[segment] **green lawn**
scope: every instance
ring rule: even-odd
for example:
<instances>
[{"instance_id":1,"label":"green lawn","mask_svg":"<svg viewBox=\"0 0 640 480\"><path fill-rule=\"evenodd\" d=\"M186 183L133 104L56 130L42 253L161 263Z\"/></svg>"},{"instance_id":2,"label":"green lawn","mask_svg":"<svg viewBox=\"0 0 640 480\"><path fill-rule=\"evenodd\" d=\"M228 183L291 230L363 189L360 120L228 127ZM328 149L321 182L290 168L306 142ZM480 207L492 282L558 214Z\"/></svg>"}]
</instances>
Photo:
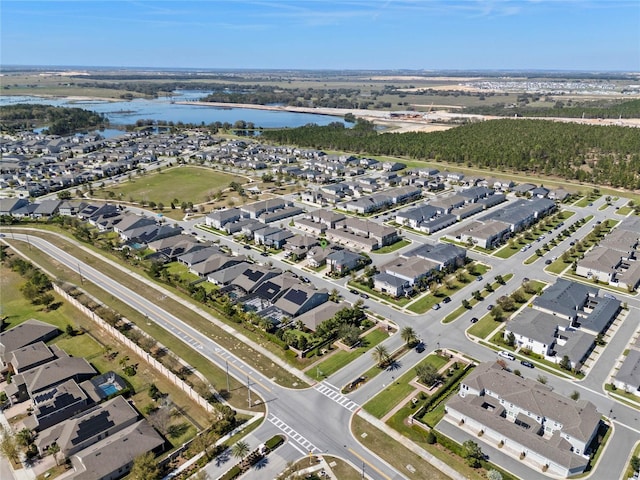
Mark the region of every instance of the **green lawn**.
<instances>
[{"instance_id":1,"label":"green lawn","mask_svg":"<svg viewBox=\"0 0 640 480\"><path fill-rule=\"evenodd\" d=\"M190 272L188 266L179 262L172 262L164 266L171 275L178 275L181 280L185 280L189 282L193 282L199 280L200 278L199 276ZM203 283L208 283L207 281Z\"/></svg>"},{"instance_id":2,"label":"green lawn","mask_svg":"<svg viewBox=\"0 0 640 480\"><path fill-rule=\"evenodd\" d=\"M497 328L505 323L500 321L495 321L493 317L488 313L483 316L479 321L471 326L467 331L471 335L479 338L484 339L490 334Z\"/></svg>"},{"instance_id":3,"label":"green lawn","mask_svg":"<svg viewBox=\"0 0 640 480\"><path fill-rule=\"evenodd\" d=\"M568 267L571 266L571 262L567 263L565 263L562 259L562 257L560 257L554 261L549 265L545 267L545 271L558 275Z\"/></svg>"},{"instance_id":4,"label":"green lawn","mask_svg":"<svg viewBox=\"0 0 640 480\"><path fill-rule=\"evenodd\" d=\"M390 245L385 246L379 249L371 251L371 254L387 254L398 250L412 243L411 240L405 239L401 239Z\"/></svg>"},{"instance_id":5,"label":"green lawn","mask_svg":"<svg viewBox=\"0 0 640 480\"><path fill-rule=\"evenodd\" d=\"M615 212L619 215L625 216L632 212L634 210L630 207L628 206L624 206L620 208Z\"/></svg>"},{"instance_id":6,"label":"green lawn","mask_svg":"<svg viewBox=\"0 0 640 480\"><path fill-rule=\"evenodd\" d=\"M606 210L610 205L606 203L605 203L599 207L598 210L601 211Z\"/></svg>"},{"instance_id":7,"label":"green lawn","mask_svg":"<svg viewBox=\"0 0 640 480\"><path fill-rule=\"evenodd\" d=\"M138 202L143 200L149 202L163 203L167 211L175 198L180 202L191 202L198 204L207 201L207 196L212 195L215 191L226 188L233 181L243 184L247 182L246 178L217 171L209 168L190 166L185 166L164 170L160 173L151 173L140 177L136 176L132 180L113 187L105 188L103 192L108 197L108 192L114 192L114 198L127 201L131 198ZM180 204L175 206L180 209Z\"/></svg>"},{"instance_id":8,"label":"green lawn","mask_svg":"<svg viewBox=\"0 0 640 480\"><path fill-rule=\"evenodd\" d=\"M348 350L340 350L332 354L325 360L308 370L307 374L314 379L319 381L331 375L339 370L349 363L368 351L390 336L382 330L376 328L364 337L362 346Z\"/></svg>"},{"instance_id":9,"label":"green lawn","mask_svg":"<svg viewBox=\"0 0 640 480\"><path fill-rule=\"evenodd\" d=\"M385 302L401 307L408 304L414 299L404 297L396 298L392 297L360 283L355 281L349 280L346 285L357 289L379 299L384 303ZM325 268L325 265L319 269Z\"/></svg>"},{"instance_id":10,"label":"green lawn","mask_svg":"<svg viewBox=\"0 0 640 480\"><path fill-rule=\"evenodd\" d=\"M415 389L408 383L416 376L415 369L411 369L399 378L392 381L384 390L380 392L371 400L365 404L363 408L370 413L380 419L411 393ZM442 368L448 360L438 355L432 354L421 361L420 364L429 364L438 369ZM393 376L392 372L387 374Z\"/></svg>"},{"instance_id":11,"label":"green lawn","mask_svg":"<svg viewBox=\"0 0 640 480\"><path fill-rule=\"evenodd\" d=\"M591 194L585 197L584 197L580 200L574 204L574 206L579 207L587 207L589 203L593 203L594 202L602 196L603 195L597 194Z\"/></svg>"}]
</instances>

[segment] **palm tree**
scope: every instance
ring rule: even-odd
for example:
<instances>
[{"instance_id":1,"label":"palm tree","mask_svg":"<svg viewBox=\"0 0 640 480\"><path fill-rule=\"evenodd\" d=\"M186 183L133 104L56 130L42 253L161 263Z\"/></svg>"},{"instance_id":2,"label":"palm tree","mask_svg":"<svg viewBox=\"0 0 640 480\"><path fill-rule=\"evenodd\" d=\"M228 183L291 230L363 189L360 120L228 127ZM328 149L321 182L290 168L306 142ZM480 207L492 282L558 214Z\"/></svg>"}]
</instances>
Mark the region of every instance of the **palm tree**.
<instances>
[{"instance_id":1,"label":"palm tree","mask_svg":"<svg viewBox=\"0 0 640 480\"><path fill-rule=\"evenodd\" d=\"M387 349L384 345L377 345L372 353L372 354L377 363L380 368L384 367L388 363L390 359L390 355Z\"/></svg>"},{"instance_id":2,"label":"palm tree","mask_svg":"<svg viewBox=\"0 0 640 480\"><path fill-rule=\"evenodd\" d=\"M416 342L417 339L417 335L415 331L412 327L409 326L405 326L401 331L401 337L405 343L409 346Z\"/></svg>"},{"instance_id":3,"label":"palm tree","mask_svg":"<svg viewBox=\"0 0 640 480\"><path fill-rule=\"evenodd\" d=\"M338 290L334 288L335 289L332 289L329 296L329 300L334 302L337 303L340 301L340 297L341 297Z\"/></svg>"},{"instance_id":4,"label":"palm tree","mask_svg":"<svg viewBox=\"0 0 640 480\"><path fill-rule=\"evenodd\" d=\"M243 463L245 458L250 452L250 445L246 442L241 440L234 444L232 448L232 455Z\"/></svg>"},{"instance_id":5,"label":"palm tree","mask_svg":"<svg viewBox=\"0 0 640 480\"><path fill-rule=\"evenodd\" d=\"M57 453L60 452L60 448L57 443L53 443L47 448L48 453L52 455L55 461L57 466L59 465L58 456L57 458Z\"/></svg>"}]
</instances>

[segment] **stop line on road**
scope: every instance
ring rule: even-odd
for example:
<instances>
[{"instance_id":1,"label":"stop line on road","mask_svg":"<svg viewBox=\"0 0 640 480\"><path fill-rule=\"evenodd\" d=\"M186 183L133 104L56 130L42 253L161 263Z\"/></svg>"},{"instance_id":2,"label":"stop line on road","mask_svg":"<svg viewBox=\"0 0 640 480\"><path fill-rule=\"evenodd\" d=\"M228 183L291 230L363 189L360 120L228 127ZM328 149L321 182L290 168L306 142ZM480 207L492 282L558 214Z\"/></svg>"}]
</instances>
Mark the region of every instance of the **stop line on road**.
<instances>
[{"instance_id":1,"label":"stop line on road","mask_svg":"<svg viewBox=\"0 0 640 480\"><path fill-rule=\"evenodd\" d=\"M320 450L303 436L273 414L269 414L266 419L287 435L292 441L290 445L304 455L320 452ZM301 446L299 448L296 443Z\"/></svg>"},{"instance_id":2,"label":"stop line on road","mask_svg":"<svg viewBox=\"0 0 640 480\"><path fill-rule=\"evenodd\" d=\"M351 412L353 412L361 406L341 393L337 388L332 385L326 382L322 382L315 385L314 389L332 400Z\"/></svg>"}]
</instances>

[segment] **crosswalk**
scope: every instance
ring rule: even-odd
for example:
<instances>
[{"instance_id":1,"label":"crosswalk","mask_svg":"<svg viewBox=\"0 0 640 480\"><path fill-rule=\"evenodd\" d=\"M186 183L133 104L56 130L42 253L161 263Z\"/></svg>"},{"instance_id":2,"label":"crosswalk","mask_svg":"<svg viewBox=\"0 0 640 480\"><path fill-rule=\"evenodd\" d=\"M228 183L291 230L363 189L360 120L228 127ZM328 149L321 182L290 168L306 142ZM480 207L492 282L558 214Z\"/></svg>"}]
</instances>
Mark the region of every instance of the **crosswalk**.
<instances>
[{"instance_id":1,"label":"crosswalk","mask_svg":"<svg viewBox=\"0 0 640 480\"><path fill-rule=\"evenodd\" d=\"M338 388L332 385L325 381L315 385L314 388L316 390L340 405L345 408L351 412L353 412L361 406L342 394Z\"/></svg>"},{"instance_id":2,"label":"crosswalk","mask_svg":"<svg viewBox=\"0 0 640 480\"><path fill-rule=\"evenodd\" d=\"M301 454L305 455L312 453L321 452L318 448L308 440L288 425L273 414L269 414L266 419L286 434L290 440L290 445L297 449Z\"/></svg>"}]
</instances>

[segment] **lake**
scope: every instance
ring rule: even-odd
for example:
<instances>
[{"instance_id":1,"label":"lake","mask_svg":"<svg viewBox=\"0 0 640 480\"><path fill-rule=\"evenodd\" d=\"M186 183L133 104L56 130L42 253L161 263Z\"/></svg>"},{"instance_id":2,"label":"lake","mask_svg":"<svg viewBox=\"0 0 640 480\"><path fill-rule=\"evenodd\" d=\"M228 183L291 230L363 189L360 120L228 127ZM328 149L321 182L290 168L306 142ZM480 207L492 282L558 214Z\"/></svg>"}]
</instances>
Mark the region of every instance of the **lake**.
<instances>
[{"instance_id":1,"label":"lake","mask_svg":"<svg viewBox=\"0 0 640 480\"><path fill-rule=\"evenodd\" d=\"M106 114L112 125L122 125L133 124L140 119L158 120L198 124L204 123L227 122L233 124L239 120L253 123L256 127L273 128L302 126L311 123L323 125L338 121L343 122L341 117L290 112L260 110L241 108L222 108L193 105L179 105L171 102L196 100L205 96L210 92L196 91L176 91L174 97L163 97L155 99L135 99L130 101L84 100L73 100L66 98L49 98L33 96L0 96L0 106L19 103L40 104L81 108Z\"/></svg>"}]
</instances>

